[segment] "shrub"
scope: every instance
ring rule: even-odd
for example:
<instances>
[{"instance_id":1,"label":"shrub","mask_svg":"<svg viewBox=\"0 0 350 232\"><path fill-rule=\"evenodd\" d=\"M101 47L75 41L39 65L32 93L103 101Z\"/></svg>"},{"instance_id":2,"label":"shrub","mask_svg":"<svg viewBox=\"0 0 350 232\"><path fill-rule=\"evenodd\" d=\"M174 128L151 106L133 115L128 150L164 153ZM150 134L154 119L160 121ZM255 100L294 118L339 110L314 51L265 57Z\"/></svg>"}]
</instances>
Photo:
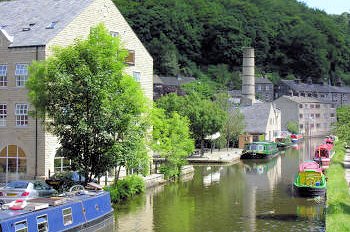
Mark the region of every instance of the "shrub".
<instances>
[{"instance_id":1,"label":"shrub","mask_svg":"<svg viewBox=\"0 0 350 232\"><path fill-rule=\"evenodd\" d=\"M143 178L139 176L135 175L130 175L121 180L118 180L117 182L110 186L105 188L105 190L110 192L112 202L115 203L125 200L132 197L145 191L145 184Z\"/></svg>"}]
</instances>

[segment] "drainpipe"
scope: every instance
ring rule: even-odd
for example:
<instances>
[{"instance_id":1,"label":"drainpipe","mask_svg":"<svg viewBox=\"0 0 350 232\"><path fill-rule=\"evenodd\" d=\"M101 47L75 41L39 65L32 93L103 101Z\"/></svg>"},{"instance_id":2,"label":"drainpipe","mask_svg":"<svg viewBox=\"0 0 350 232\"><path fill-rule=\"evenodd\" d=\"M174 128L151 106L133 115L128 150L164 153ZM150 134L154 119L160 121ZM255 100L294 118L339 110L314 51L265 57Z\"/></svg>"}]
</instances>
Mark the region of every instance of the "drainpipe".
<instances>
[{"instance_id":1,"label":"drainpipe","mask_svg":"<svg viewBox=\"0 0 350 232\"><path fill-rule=\"evenodd\" d=\"M38 172L38 130L37 125L38 127L38 121L37 112L35 109L35 179L37 178ZM38 61L38 46L36 46L36 49L35 60Z\"/></svg>"}]
</instances>

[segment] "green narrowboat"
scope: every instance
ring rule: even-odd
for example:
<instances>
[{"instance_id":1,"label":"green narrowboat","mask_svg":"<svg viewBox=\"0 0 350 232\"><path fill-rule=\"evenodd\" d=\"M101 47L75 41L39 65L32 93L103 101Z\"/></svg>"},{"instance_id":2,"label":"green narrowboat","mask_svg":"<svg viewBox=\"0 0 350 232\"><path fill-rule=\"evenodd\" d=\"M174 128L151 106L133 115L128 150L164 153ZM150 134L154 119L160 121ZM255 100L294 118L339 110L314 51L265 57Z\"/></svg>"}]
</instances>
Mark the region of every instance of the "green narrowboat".
<instances>
[{"instance_id":1,"label":"green narrowboat","mask_svg":"<svg viewBox=\"0 0 350 232\"><path fill-rule=\"evenodd\" d=\"M277 156L279 151L276 143L267 141L263 141L265 142L255 142L247 144L246 144L241 156L241 159L268 159Z\"/></svg>"}]
</instances>

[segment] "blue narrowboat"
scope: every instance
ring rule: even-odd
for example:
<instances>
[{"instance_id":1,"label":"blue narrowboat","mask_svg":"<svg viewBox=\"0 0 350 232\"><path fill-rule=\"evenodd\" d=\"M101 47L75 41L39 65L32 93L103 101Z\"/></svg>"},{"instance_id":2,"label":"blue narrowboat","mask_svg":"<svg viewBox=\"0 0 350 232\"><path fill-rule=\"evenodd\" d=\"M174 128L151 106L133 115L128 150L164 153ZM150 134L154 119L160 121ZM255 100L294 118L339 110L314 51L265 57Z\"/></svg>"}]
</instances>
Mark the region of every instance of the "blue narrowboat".
<instances>
[{"instance_id":1,"label":"blue narrowboat","mask_svg":"<svg viewBox=\"0 0 350 232\"><path fill-rule=\"evenodd\" d=\"M99 191L89 191L83 190L69 193L65 196L59 197L39 198L28 200L23 208L17 207L15 211L11 204L6 204L1 207L0 216L0 232L17 232L38 231L42 232L49 231L95 231L114 222L113 210L111 203L109 192Z\"/></svg>"}]
</instances>

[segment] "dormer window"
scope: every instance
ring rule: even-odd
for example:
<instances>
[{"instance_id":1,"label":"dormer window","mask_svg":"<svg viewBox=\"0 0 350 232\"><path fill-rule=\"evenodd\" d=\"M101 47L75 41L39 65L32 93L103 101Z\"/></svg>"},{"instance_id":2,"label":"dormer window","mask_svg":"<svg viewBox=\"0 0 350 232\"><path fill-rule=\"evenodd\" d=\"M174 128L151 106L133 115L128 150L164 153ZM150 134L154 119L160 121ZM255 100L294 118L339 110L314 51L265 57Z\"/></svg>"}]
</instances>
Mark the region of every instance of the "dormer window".
<instances>
[{"instance_id":1,"label":"dormer window","mask_svg":"<svg viewBox=\"0 0 350 232\"><path fill-rule=\"evenodd\" d=\"M119 33L114 31L110 31L110 35L113 37L115 37L119 36Z\"/></svg>"},{"instance_id":2,"label":"dormer window","mask_svg":"<svg viewBox=\"0 0 350 232\"><path fill-rule=\"evenodd\" d=\"M59 21L54 21L50 23L46 28L47 29L54 29L56 25L58 22Z\"/></svg>"}]
</instances>

